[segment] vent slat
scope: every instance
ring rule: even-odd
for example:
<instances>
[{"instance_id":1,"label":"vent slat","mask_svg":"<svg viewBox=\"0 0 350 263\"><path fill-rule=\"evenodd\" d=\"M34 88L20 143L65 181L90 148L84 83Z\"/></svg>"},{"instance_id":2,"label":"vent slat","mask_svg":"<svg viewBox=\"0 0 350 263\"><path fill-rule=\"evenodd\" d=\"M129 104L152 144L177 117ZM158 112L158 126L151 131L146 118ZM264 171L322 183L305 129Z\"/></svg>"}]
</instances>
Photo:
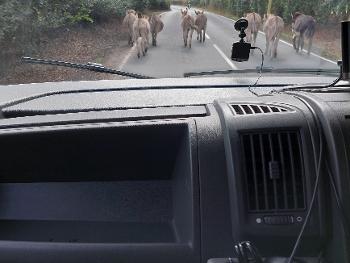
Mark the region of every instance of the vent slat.
<instances>
[{"instance_id":1,"label":"vent slat","mask_svg":"<svg viewBox=\"0 0 350 263\"><path fill-rule=\"evenodd\" d=\"M249 106L247 105L242 105L242 107L244 110L245 114L253 114L253 112Z\"/></svg>"},{"instance_id":2,"label":"vent slat","mask_svg":"<svg viewBox=\"0 0 350 263\"><path fill-rule=\"evenodd\" d=\"M255 196L255 207L258 211L260 207L259 202L259 194L257 181L256 164L255 151L254 144L254 140L253 136L255 135L250 135L250 139L252 162L253 173L253 177L255 192L254 190Z\"/></svg>"},{"instance_id":3,"label":"vent slat","mask_svg":"<svg viewBox=\"0 0 350 263\"><path fill-rule=\"evenodd\" d=\"M305 195L306 188L305 190L305 185L304 180L302 176L303 172L303 164L301 158L302 154L301 141L300 136L297 136L298 145L301 147L298 147L299 151L298 150L298 155L296 156L298 156L301 169L300 173L300 177L302 189L302 191ZM306 206L305 201L305 199L301 199L300 205L299 203L298 205L306 207L304 206Z\"/></svg>"},{"instance_id":4,"label":"vent slat","mask_svg":"<svg viewBox=\"0 0 350 263\"><path fill-rule=\"evenodd\" d=\"M297 131L275 131L273 132L249 133L241 135L244 152L243 153L244 172L246 176L247 197L249 201L248 205L250 212L270 211L274 212L290 210L304 210L306 205L305 198L304 169L303 171L301 141Z\"/></svg>"},{"instance_id":5,"label":"vent slat","mask_svg":"<svg viewBox=\"0 0 350 263\"><path fill-rule=\"evenodd\" d=\"M279 155L280 153L281 170L283 182L283 191L284 207L287 207L288 209L288 202L287 189L286 180L285 163L284 161L285 159L283 147L281 135L279 132L278 136L279 150L280 148Z\"/></svg>"},{"instance_id":6,"label":"vent slat","mask_svg":"<svg viewBox=\"0 0 350 263\"><path fill-rule=\"evenodd\" d=\"M272 106L274 107L271 107L272 112L281 112L280 108L278 107Z\"/></svg>"},{"instance_id":7,"label":"vent slat","mask_svg":"<svg viewBox=\"0 0 350 263\"><path fill-rule=\"evenodd\" d=\"M259 113L264 113L260 105L256 106L259 108Z\"/></svg>"},{"instance_id":8,"label":"vent slat","mask_svg":"<svg viewBox=\"0 0 350 263\"><path fill-rule=\"evenodd\" d=\"M240 109L241 115L242 115L246 114L244 108L243 109L242 105L238 105L239 109Z\"/></svg>"},{"instance_id":9,"label":"vent slat","mask_svg":"<svg viewBox=\"0 0 350 263\"><path fill-rule=\"evenodd\" d=\"M252 114L256 114L254 110L251 105L248 104L247 107L248 107Z\"/></svg>"},{"instance_id":10,"label":"vent slat","mask_svg":"<svg viewBox=\"0 0 350 263\"><path fill-rule=\"evenodd\" d=\"M265 113L269 113L268 107L266 106L261 106L261 108L264 114Z\"/></svg>"},{"instance_id":11,"label":"vent slat","mask_svg":"<svg viewBox=\"0 0 350 263\"><path fill-rule=\"evenodd\" d=\"M291 136L292 135L288 134L288 142L289 154L291 166L292 185L293 193L294 208L297 208L296 188L295 168L294 163L294 159L293 155L292 146Z\"/></svg>"},{"instance_id":12,"label":"vent slat","mask_svg":"<svg viewBox=\"0 0 350 263\"><path fill-rule=\"evenodd\" d=\"M268 194L267 185L267 177L265 164L266 162L264 151L264 149L263 138L261 134L259 134L259 138L260 148L262 160L262 171L263 181L264 195L264 199L265 209L269 210Z\"/></svg>"},{"instance_id":13,"label":"vent slat","mask_svg":"<svg viewBox=\"0 0 350 263\"><path fill-rule=\"evenodd\" d=\"M231 108L233 109L235 115L248 115L263 114L267 114L280 113L290 111L289 109L283 108L279 106L268 105L260 104L262 105L254 104L231 104Z\"/></svg>"},{"instance_id":14,"label":"vent slat","mask_svg":"<svg viewBox=\"0 0 350 263\"><path fill-rule=\"evenodd\" d=\"M250 105L253 110L254 113L257 114L258 114L262 112L260 108L256 105Z\"/></svg>"},{"instance_id":15,"label":"vent slat","mask_svg":"<svg viewBox=\"0 0 350 263\"><path fill-rule=\"evenodd\" d=\"M237 110L237 106L236 105L232 105L232 109L233 109L235 115L239 114Z\"/></svg>"},{"instance_id":16,"label":"vent slat","mask_svg":"<svg viewBox=\"0 0 350 263\"><path fill-rule=\"evenodd\" d=\"M274 195L273 194L274 198L274 208L277 209L278 209L278 202L277 187L276 180L269 179L272 180ZM269 140L270 154L271 161L275 161L273 145L271 134L268 135Z\"/></svg>"}]
</instances>

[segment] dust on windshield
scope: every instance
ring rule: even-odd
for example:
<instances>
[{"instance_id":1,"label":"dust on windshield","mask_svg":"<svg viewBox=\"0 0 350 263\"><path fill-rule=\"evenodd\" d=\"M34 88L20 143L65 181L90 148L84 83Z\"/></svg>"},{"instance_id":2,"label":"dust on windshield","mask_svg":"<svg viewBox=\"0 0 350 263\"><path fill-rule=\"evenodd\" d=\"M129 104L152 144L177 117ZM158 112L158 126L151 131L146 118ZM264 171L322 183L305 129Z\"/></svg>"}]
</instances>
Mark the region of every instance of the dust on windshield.
<instances>
[{"instance_id":1,"label":"dust on windshield","mask_svg":"<svg viewBox=\"0 0 350 263\"><path fill-rule=\"evenodd\" d=\"M261 62L261 54L255 50L250 51L250 61L242 62L231 61L232 43L239 40L238 33L234 29L234 23L238 18L245 17L249 23L244 40L262 49L265 54L265 67L272 69L283 69L284 74L293 69L303 70L311 69L336 70L338 61L341 57L340 36L340 21L350 19L350 3L346 0L196 0L184 1L150 0L0 0L0 84L13 84L54 81L69 81L115 79L123 79L125 76L85 71L80 69L46 65L22 63L21 57L28 57L64 61L81 64L94 63L119 71L158 78L175 77L183 77L186 72L257 69Z\"/></svg>"}]
</instances>

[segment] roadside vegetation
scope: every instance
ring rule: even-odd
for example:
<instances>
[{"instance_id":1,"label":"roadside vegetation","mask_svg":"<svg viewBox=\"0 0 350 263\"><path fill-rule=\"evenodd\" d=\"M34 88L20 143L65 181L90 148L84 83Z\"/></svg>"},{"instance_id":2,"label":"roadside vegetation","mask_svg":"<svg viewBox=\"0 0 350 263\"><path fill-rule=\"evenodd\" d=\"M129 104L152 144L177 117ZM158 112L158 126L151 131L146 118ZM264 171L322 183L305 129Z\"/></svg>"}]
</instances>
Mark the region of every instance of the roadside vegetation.
<instances>
[{"instance_id":1,"label":"roadside vegetation","mask_svg":"<svg viewBox=\"0 0 350 263\"><path fill-rule=\"evenodd\" d=\"M46 76L28 70L37 69L41 66L24 65L20 64L20 57L25 55L30 56L39 56L56 59L69 59L79 62L103 62L109 64L111 59L103 56L114 52L116 48L124 49L122 42L126 39L121 23L127 9L133 9L146 13L150 10L166 10L170 8L170 0L24 0L0 0L0 47L2 51L0 55L0 84L36 82L61 80L61 73L67 73L62 69L55 70ZM75 75L65 79L77 80L82 79L95 79L96 77L89 78L83 73L80 78ZM121 51L118 58L122 59L125 52ZM110 66L117 67L119 63L115 61ZM67 72L74 72L74 70L67 70ZM102 78L107 78L104 73ZM33 75L40 76L36 79Z\"/></svg>"},{"instance_id":2,"label":"roadside vegetation","mask_svg":"<svg viewBox=\"0 0 350 263\"><path fill-rule=\"evenodd\" d=\"M18 37L36 33L61 27L81 23L97 23L102 20L106 20L112 17L124 16L126 9L134 9L141 12L145 9L169 9L170 1L164 0L30 0L26 1L20 0L2 0L0 3L0 41L8 40L14 37Z\"/></svg>"}]
</instances>

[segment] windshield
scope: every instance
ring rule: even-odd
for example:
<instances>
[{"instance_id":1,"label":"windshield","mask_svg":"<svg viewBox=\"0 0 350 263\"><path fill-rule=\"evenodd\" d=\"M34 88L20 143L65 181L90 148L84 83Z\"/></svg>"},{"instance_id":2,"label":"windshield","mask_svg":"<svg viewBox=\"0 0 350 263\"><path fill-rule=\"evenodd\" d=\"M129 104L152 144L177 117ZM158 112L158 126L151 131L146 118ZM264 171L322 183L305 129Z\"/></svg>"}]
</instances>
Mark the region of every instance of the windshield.
<instances>
[{"instance_id":1,"label":"windshield","mask_svg":"<svg viewBox=\"0 0 350 263\"><path fill-rule=\"evenodd\" d=\"M112 69L148 77L160 78L183 77L187 73L222 71L231 70L229 76L243 78L247 76L254 77L258 75L256 70L260 67L262 58L259 49L251 50L249 61L239 62L231 60L232 43L239 41L239 33L234 28L235 21L243 16L249 21L243 40L260 49L265 53L264 68L271 73L262 73L271 76L290 76L304 74L332 74L336 79L338 70L337 61L341 58L340 35L340 21L350 19L350 5L348 0L199 0L180 1L160 0L16 0L0 0L0 84L12 84L70 80L121 79L131 77L82 70L51 65L32 64L24 63L21 57L28 57L64 61L83 64L96 63Z\"/></svg>"}]
</instances>

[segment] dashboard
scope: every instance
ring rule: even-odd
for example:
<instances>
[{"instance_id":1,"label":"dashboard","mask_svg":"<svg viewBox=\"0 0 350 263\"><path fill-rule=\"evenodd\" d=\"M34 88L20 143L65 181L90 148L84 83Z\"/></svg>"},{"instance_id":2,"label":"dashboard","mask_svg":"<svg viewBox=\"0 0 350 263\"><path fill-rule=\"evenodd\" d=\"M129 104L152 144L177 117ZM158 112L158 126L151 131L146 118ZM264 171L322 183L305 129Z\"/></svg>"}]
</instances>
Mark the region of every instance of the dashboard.
<instances>
[{"instance_id":1,"label":"dashboard","mask_svg":"<svg viewBox=\"0 0 350 263\"><path fill-rule=\"evenodd\" d=\"M281 79L271 77L252 93L246 83L226 78L219 79L141 80L70 82L16 85L0 87L0 253L2 262L207 262L234 257L234 243L247 240L253 243L263 257L280 262L289 257L304 222L308 220L296 256L303 262L317 262L321 258L333 262L349 262L349 239L346 219L350 217L348 206L350 198L350 94L340 89L336 92L278 92ZM287 83L310 82L311 78L284 78ZM314 78L312 83L318 83L319 79Z\"/></svg>"}]
</instances>

